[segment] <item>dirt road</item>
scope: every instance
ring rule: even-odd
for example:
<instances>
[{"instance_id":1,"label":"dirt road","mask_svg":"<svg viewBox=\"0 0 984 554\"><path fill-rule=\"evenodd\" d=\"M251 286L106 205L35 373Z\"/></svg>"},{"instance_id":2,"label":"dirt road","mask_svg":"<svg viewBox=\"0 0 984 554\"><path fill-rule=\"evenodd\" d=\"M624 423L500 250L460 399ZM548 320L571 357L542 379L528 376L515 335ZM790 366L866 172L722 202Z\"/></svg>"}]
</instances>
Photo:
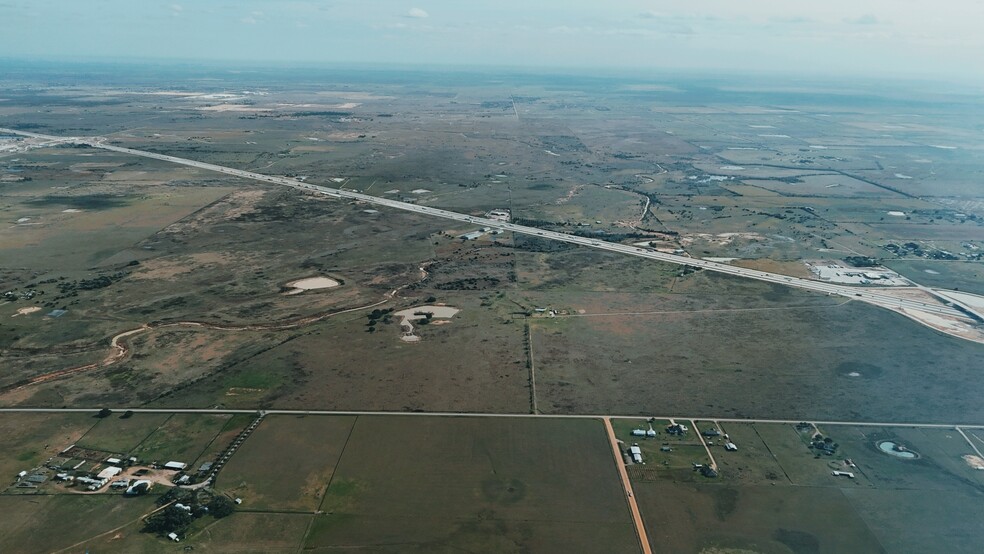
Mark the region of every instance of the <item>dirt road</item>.
<instances>
[{"instance_id":1,"label":"dirt road","mask_svg":"<svg viewBox=\"0 0 984 554\"><path fill-rule=\"evenodd\" d=\"M652 554L651 548L641 515L632 488L624 463L621 451L615 433L611 424L610 418L605 417L603 420L608 435L616 465L619 472L623 487L640 543L643 554Z\"/></svg>"}]
</instances>

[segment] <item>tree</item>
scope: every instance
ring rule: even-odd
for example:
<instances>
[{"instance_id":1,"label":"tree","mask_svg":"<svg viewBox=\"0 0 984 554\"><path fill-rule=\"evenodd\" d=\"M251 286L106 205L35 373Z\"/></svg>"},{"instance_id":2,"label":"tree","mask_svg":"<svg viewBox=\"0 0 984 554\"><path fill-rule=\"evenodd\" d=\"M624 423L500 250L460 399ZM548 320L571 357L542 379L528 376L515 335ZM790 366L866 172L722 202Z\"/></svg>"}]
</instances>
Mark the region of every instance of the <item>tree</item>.
<instances>
[{"instance_id":1,"label":"tree","mask_svg":"<svg viewBox=\"0 0 984 554\"><path fill-rule=\"evenodd\" d=\"M232 500L224 496L218 495L212 498L208 505L209 514L216 518L222 518L232 514L234 511L235 505Z\"/></svg>"},{"instance_id":2,"label":"tree","mask_svg":"<svg viewBox=\"0 0 984 554\"><path fill-rule=\"evenodd\" d=\"M144 531L161 535L165 535L172 532L180 534L191 524L194 518L188 511L173 506L154 514L145 520Z\"/></svg>"},{"instance_id":3,"label":"tree","mask_svg":"<svg viewBox=\"0 0 984 554\"><path fill-rule=\"evenodd\" d=\"M103 418L107 417L113 413L111 409L107 408L103 408L98 412L97 417L102 418Z\"/></svg>"}]
</instances>

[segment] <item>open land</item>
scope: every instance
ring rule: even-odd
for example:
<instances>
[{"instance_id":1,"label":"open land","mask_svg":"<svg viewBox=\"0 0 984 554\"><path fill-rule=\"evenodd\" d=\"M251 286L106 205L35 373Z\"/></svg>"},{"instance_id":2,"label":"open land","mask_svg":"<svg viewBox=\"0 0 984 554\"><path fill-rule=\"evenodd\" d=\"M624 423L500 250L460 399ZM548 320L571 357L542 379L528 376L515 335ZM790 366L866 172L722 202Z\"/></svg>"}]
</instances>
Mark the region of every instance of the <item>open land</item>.
<instances>
[{"instance_id":1,"label":"open land","mask_svg":"<svg viewBox=\"0 0 984 554\"><path fill-rule=\"evenodd\" d=\"M962 335L838 293L787 287L782 278L816 279L804 261L826 260L861 272L891 270L919 286L983 294L984 206L979 95L862 83L823 85L808 95L749 79L669 78L650 86L630 77L489 76L430 73L404 78L385 72L182 73L174 69L119 77L16 67L0 82L0 127L59 137L99 137L99 143L287 179L295 187L62 141L0 134L0 407L91 408L92 412L0 413L0 468L11 480L20 470L46 478L34 487L11 484L0 496L7 517L0 550L159 552L189 545L204 552L335 551L356 546L382 551L633 551L640 548L627 498L637 501L653 552L965 551L979 540L981 473L966 461L984 447L982 424L980 365L984 344L964 339L981 329L966 315ZM171 459L189 464L190 484L242 502L229 517L201 516L181 532L181 545L143 529L145 516L176 486L180 472L153 467ZM67 466L80 477L104 470L109 456L135 457L155 483L146 497L87 491L52 478ZM668 418L654 421L655 439L630 436L643 420L611 420L622 446L639 441L646 465L628 464L629 488L623 490L602 422L581 416L688 414L689 435L667 436ZM727 422L713 418L941 424L939 428ZM700 269L698 259L773 273L778 282L762 282ZM410 416L261 414L276 409L405 413ZM838 442L837 455L815 457L809 438L818 431ZM682 256L661 261L596 247L594 242ZM898 287L897 297L957 309L919 289ZM485 226L491 210L505 210L522 232ZM877 448L884 441L902 444L919 458L898 459ZM738 450L696 432L710 426L730 435ZM57 533L36 533L80 518L88 523ZM889 295L853 276L859 294ZM359 193L404 203L398 207L369 203ZM715 466L714 479L694 471L693 463ZM419 412L485 414L480 418L423 415ZM551 231L579 237L581 245L558 241ZM177 413L184 408L218 409L214 414ZM122 416L127 407L165 410ZM221 460L215 475L197 468ZM977 298L951 295L972 308ZM433 217L440 208L462 217Z\"/></svg>"}]
</instances>

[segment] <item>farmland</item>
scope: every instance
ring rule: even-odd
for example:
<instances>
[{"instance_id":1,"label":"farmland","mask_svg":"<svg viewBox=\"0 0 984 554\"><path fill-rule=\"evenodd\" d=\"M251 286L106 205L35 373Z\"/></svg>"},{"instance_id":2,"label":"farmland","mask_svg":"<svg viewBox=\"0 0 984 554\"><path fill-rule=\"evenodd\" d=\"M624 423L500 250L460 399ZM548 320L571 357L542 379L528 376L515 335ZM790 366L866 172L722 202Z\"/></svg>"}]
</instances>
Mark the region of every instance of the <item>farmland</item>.
<instances>
[{"instance_id":1,"label":"farmland","mask_svg":"<svg viewBox=\"0 0 984 554\"><path fill-rule=\"evenodd\" d=\"M858 301L348 200L71 143L0 135L0 408L56 410L0 413L0 551L197 552L632 552L639 548L631 504L637 503L654 552L789 552L969 551L979 541L984 472L972 468L973 445L982 448L981 346ZM804 260L884 266L921 285L983 294L980 95L856 82L799 87L750 77L608 77L258 68L254 73L141 70L107 79L51 67L0 81L0 126L56 136L100 137L103 142L480 217L506 209L513 223L792 276L815 279ZM227 500L232 513L218 518L199 510L177 538L141 531L155 500L199 489L178 487L181 470L158 467L167 460L188 463L186 487L200 487ZM148 496L127 497L108 483L93 491L55 473L90 479L123 455L156 482ZM600 415L611 419L621 449L638 442L645 464L629 464L625 490ZM747 419L856 422L815 427ZM290 286L302 279L337 285L303 291ZM815 432L831 440L837 455L817 451ZM941 423L941 429L863 423ZM418 314L425 307L455 312L452 318ZM671 416L690 433L666 435ZM720 436L695 433L717 429L739 449L730 451ZM220 462L214 482L201 464ZM631 435L652 423L656 438Z\"/></svg>"},{"instance_id":2,"label":"farmland","mask_svg":"<svg viewBox=\"0 0 984 554\"><path fill-rule=\"evenodd\" d=\"M642 444L646 466L629 466L654 551L701 552L716 549L746 549L758 552L887 552L942 549L955 552L971 552L975 548L966 541L973 519L981 514L978 505L984 481L961 457L972 451L962 437L954 430L836 426L823 426L818 430L838 443L837 451L829 457L807 447L817 429L809 425L746 424L700 421L683 437L668 435L664 421L653 422L658 435L650 439L630 436L631 429L648 427L642 420L622 420L616 427L620 437ZM706 478L689 466L693 463L709 463L694 433L721 430L739 447L734 453L723 449L724 435L706 437L720 470L717 478ZM917 459L896 458L879 449L878 444L890 439L919 454ZM954 533L938 536L931 531L945 520ZM832 476L832 471L850 472L851 478ZM674 520L674 527L658 524Z\"/></svg>"}]
</instances>

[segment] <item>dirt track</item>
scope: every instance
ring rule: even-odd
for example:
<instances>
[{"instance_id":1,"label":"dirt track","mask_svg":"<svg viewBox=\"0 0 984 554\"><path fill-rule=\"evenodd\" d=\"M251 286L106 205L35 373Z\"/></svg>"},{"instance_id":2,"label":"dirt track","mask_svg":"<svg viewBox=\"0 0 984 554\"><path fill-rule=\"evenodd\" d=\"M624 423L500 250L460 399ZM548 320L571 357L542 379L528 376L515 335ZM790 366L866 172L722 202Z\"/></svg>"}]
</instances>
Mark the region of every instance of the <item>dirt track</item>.
<instances>
[{"instance_id":1,"label":"dirt track","mask_svg":"<svg viewBox=\"0 0 984 554\"><path fill-rule=\"evenodd\" d=\"M236 326L210 323L198 321L182 321L163 323L149 323L136 328L124 331L113 336L110 343L112 352L101 361L79 366L75 366L43 374L8 385L0 389L0 394L16 391L34 385L60 379L95 369L109 367L129 357L131 350L125 339L134 335L155 329L182 327L191 327L225 331L270 331L285 330L309 325L330 317L347 313L374 308L392 300L400 289L394 289L381 300L371 304L330 312L325 312L288 321Z\"/></svg>"}]
</instances>

